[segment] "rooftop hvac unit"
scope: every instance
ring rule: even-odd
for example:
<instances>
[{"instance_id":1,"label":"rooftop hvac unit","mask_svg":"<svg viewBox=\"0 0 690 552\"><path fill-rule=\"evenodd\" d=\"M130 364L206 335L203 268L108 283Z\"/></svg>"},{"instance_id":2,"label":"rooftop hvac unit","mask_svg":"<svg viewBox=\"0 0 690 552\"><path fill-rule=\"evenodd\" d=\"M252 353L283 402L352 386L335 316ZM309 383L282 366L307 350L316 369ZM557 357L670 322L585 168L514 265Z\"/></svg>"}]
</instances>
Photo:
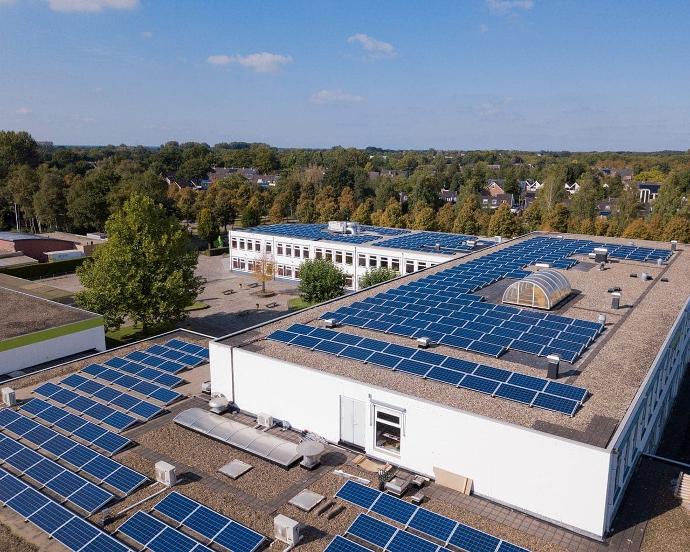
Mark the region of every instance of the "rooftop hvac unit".
<instances>
[{"instance_id":1,"label":"rooftop hvac unit","mask_svg":"<svg viewBox=\"0 0 690 552\"><path fill-rule=\"evenodd\" d=\"M203 381L201 385L201 392L205 394L211 394L211 390L212 386L211 385L211 381Z\"/></svg>"},{"instance_id":2,"label":"rooftop hvac unit","mask_svg":"<svg viewBox=\"0 0 690 552\"><path fill-rule=\"evenodd\" d=\"M12 407L16 405L16 397L14 389L7 387L3 387L1 391L2 402L5 406Z\"/></svg>"},{"instance_id":3,"label":"rooftop hvac unit","mask_svg":"<svg viewBox=\"0 0 690 552\"><path fill-rule=\"evenodd\" d=\"M281 514L279 514L274 519L274 538L291 546L296 546L301 539L301 526L299 522Z\"/></svg>"},{"instance_id":4,"label":"rooftop hvac unit","mask_svg":"<svg viewBox=\"0 0 690 552\"><path fill-rule=\"evenodd\" d=\"M669 243L671 243L671 251L675 251L677 250L677 246L678 242L677 240L673 240Z\"/></svg>"},{"instance_id":5,"label":"rooftop hvac unit","mask_svg":"<svg viewBox=\"0 0 690 552\"><path fill-rule=\"evenodd\" d=\"M332 318L327 318L329 319L325 319L324 322L325 327L329 328L333 328L337 327L337 323L336 319Z\"/></svg>"},{"instance_id":6,"label":"rooftop hvac unit","mask_svg":"<svg viewBox=\"0 0 690 552\"><path fill-rule=\"evenodd\" d=\"M176 476L175 466L172 465L164 461L158 461L155 465L155 473L156 481L170 487L175 485L177 481Z\"/></svg>"},{"instance_id":7,"label":"rooftop hvac unit","mask_svg":"<svg viewBox=\"0 0 690 552\"><path fill-rule=\"evenodd\" d=\"M341 233L345 233L347 229L347 221L328 221L328 231L333 232Z\"/></svg>"},{"instance_id":8,"label":"rooftop hvac unit","mask_svg":"<svg viewBox=\"0 0 690 552\"><path fill-rule=\"evenodd\" d=\"M229 403L228 399L221 394L212 397L208 404L210 411L217 414L221 414L225 412L229 408Z\"/></svg>"},{"instance_id":9,"label":"rooftop hvac unit","mask_svg":"<svg viewBox=\"0 0 690 552\"><path fill-rule=\"evenodd\" d=\"M417 344L418 348L427 349L431 344L431 340L427 337L421 337L416 339Z\"/></svg>"},{"instance_id":10,"label":"rooftop hvac unit","mask_svg":"<svg viewBox=\"0 0 690 552\"><path fill-rule=\"evenodd\" d=\"M266 413L258 413L257 418L257 424L262 427L269 429L274 425L273 417Z\"/></svg>"},{"instance_id":11,"label":"rooftop hvac unit","mask_svg":"<svg viewBox=\"0 0 690 552\"><path fill-rule=\"evenodd\" d=\"M594 251L595 257L594 259L596 263L608 262L608 249L606 248L594 248L593 253Z\"/></svg>"}]
</instances>

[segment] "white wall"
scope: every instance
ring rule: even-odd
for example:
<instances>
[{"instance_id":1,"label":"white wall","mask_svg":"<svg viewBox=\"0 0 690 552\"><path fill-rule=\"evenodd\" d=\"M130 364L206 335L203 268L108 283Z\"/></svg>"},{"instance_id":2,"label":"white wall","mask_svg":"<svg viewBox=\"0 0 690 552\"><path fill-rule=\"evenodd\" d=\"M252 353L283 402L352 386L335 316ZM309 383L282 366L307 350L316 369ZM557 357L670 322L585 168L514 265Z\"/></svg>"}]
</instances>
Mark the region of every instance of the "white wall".
<instances>
[{"instance_id":1,"label":"white wall","mask_svg":"<svg viewBox=\"0 0 690 552\"><path fill-rule=\"evenodd\" d=\"M38 342L28 345L14 348L4 351L0 351L0 374L4 374L86 351L94 349L98 351L105 351L105 335L103 325L93 328Z\"/></svg>"},{"instance_id":2,"label":"white wall","mask_svg":"<svg viewBox=\"0 0 690 552\"><path fill-rule=\"evenodd\" d=\"M367 454L430 476L435 466L472 478L475 493L588 534L599 536L603 535L610 455L607 451L392 392L324 372L310 369L218 343L210 343L212 389L234 399L240 408L249 412L267 412L279 419L288 421L296 428L310 430L333 442L339 441L339 397L343 395L369 403L374 400L405 409L405 427L400 456L389 455L374 448L373 428L369 417L366 432Z\"/></svg>"}]
</instances>

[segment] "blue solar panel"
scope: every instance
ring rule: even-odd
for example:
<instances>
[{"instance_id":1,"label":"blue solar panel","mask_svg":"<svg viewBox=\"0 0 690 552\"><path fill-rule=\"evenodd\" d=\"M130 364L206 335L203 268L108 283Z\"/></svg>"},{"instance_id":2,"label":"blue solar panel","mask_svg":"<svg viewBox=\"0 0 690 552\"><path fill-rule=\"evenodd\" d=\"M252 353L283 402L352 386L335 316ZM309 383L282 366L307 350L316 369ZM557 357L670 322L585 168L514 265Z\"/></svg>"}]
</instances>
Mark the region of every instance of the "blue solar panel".
<instances>
[{"instance_id":1,"label":"blue solar panel","mask_svg":"<svg viewBox=\"0 0 690 552\"><path fill-rule=\"evenodd\" d=\"M153 508L168 518L201 535L212 542L217 543L234 552L253 552L265 541L265 537L230 518L222 515L199 503L177 492L172 492Z\"/></svg>"},{"instance_id":2,"label":"blue solar panel","mask_svg":"<svg viewBox=\"0 0 690 552\"><path fill-rule=\"evenodd\" d=\"M370 552L370 550L343 537L339 535L334 538L324 550L324 552Z\"/></svg>"},{"instance_id":3,"label":"blue solar panel","mask_svg":"<svg viewBox=\"0 0 690 552\"><path fill-rule=\"evenodd\" d=\"M358 516L347 530L347 533L361 539L366 542L384 549L389 542L398 530L394 527L364 514L359 514Z\"/></svg>"},{"instance_id":4,"label":"blue solar panel","mask_svg":"<svg viewBox=\"0 0 690 552\"><path fill-rule=\"evenodd\" d=\"M572 416L576 411L579 405L577 401L543 393L539 393L532 404L541 408L558 412Z\"/></svg>"},{"instance_id":5,"label":"blue solar panel","mask_svg":"<svg viewBox=\"0 0 690 552\"><path fill-rule=\"evenodd\" d=\"M449 541L449 543L469 552L494 552L500 543L500 539L462 524L460 524L454 532Z\"/></svg>"}]
</instances>

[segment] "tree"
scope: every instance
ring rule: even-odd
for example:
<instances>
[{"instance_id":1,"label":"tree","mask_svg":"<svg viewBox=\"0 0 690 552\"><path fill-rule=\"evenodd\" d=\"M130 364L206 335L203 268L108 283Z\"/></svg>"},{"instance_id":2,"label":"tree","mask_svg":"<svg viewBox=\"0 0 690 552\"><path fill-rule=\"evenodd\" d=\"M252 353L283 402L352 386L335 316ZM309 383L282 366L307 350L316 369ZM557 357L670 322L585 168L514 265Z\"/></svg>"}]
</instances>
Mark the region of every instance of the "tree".
<instances>
[{"instance_id":1,"label":"tree","mask_svg":"<svg viewBox=\"0 0 690 552\"><path fill-rule=\"evenodd\" d=\"M36 143L29 133L25 132L4 131L0 131L0 181L5 178L13 166L26 165L34 168L39 162L38 148Z\"/></svg>"},{"instance_id":2,"label":"tree","mask_svg":"<svg viewBox=\"0 0 690 552\"><path fill-rule=\"evenodd\" d=\"M538 197L544 208L547 212L553 208L558 202L562 200L565 194L564 186L565 182L562 172L554 168L549 173L545 179L542 187L538 193Z\"/></svg>"},{"instance_id":3,"label":"tree","mask_svg":"<svg viewBox=\"0 0 690 552\"><path fill-rule=\"evenodd\" d=\"M176 206L183 220L188 221L195 221L198 208L198 194L193 188L182 188L176 198Z\"/></svg>"},{"instance_id":4,"label":"tree","mask_svg":"<svg viewBox=\"0 0 690 552\"><path fill-rule=\"evenodd\" d=\"M56 229L61 227L65 224L67 211L65 193L65 184L63 178L54 170L47 170L42 172L39 183L39 187L33 198L33 209L39 224L39 229L45 226L51 229Z\"/></svg>"},{"instance_id":5,"label":"tree","mask_svg":"<svg viewBox=\"0 0 690 552\"><path fill-rule=\"evenodd\" d=\"M507 204L501 204L494 212L489 223L489 235L496 236L497 235L510 238L514 236L517 232L517 226L515 218Z\"/></svg>"},{"instance_id":6,"label":"tree","mask_svg":"<svg viewBox=\"0 0 690 552\"><path fill-rule=\"evenodd\" d=\"M439 210L437 214L437 226L440 231L447 232L452 232L455 219L455 206L451 203L446 203Z\"/></svg>"},{"instance_id":7,"label":"tree","mask_svg":"<svg viewBox=\"0 0 690 552\"><path fill-rule=\"evenodd\" d=\"M203 288L202 280L194 274L198 254L191 248L188 234L180 225L177 219L167 214L162 206L155 204L151 198L135 193L107 222L108 241L96 250L92 258L87 259L77 272L84 289L76 295L78 306L103 314L107 328L117 328L128 320L141 325L144 334L148 333L151 327L179 322L185 318L185 308L193 303Z\"/></svg>"},{"instance_id":8,"label":"tree","mask_svg":"<svg viewBox=\"0 0 690 552\"><path fill-rule=\"evenodd\" d=\"M476 196L472 195L465 198L459 207L453 226L453 232L468 235L474 235L478 233L478 226L476 213L479 208Z\"/></svg>"},{"instance_id":9,"label":"tree","mask_svg":"<svg viewBox=\"0 0 690 552\"><path fill-rule=\"evenodd\" d=\"M522 224L525 231L530 232L534 231L540 228L542 224L542 211L540 203L538 201L534 201L523 211L522 218Z\"/></svg>"},{"instance_id":10,"label":"tree","mask_svg":"<svg viewBox=\"0 0 690 552\"><path fill-rule=\"evenodd\" d=\"M70 186L67 196L67 211L73 226L80 230L91 231L102 231L110 213L108 206L108 194L120 179L112 171L96 169L88 173L85 177L75 179Z\"/></svg>"},{"instance_id":11,"label":"tree","mask_svg":"<svg viewBox=\"0 0 690 552\"><path fill-rule=\"evenodd\" d=\"M394 278L400 274L395 271L386 267L378 267L367 271L360 279L360 288L367 288L377 284L385 282Z\"/></svg>"},{"instance_id":12,"label":"tree","mask_svg":"<svg viewBox=\"0 0 690 552\"><path fill-rule=\"evenodd\" d=\"M6 184L7 188L11 195L12 200L20 210L24 220L24 224L34 229L34 205L33 200L34 196L38 190L39 184L38 177L35 170L27 165L19 165L13 167L7 178Z\"/></svg>"},{"instance_id":13,"label":"tree","mask_svg":"<svg viewBox=\"0 0 690 552\"><path fill-rule=\"evenodd\" d=\"M342 190L338 200L339 212L339 218L342 220L350 220L357 208L357 205L353 191L350 187L344 187Z\"/></svg>"},{"instance_id":14,"label":"tree","mask_svg":"<svg viewBox=\"0 0 690 552\"><path fill-rule=\"evenodd\" d=\"M263 252L262 256L254 261L254 265L253 276L261 283L262 289L262 294L266 295L266 282L274 278L275 270L275 264L272 258Z\"/></svg>"},{"instance_id":15,"label":"tree","mask_svg":"<svg viewBox=\"0 0 690 552\"><path fill-rule=\"evenodd\" d=\"M639 218L632 221L624 230L622 234L622 237L630 239L649 239L649 230L646 223L643 219Z\"/></svg>"},{"instance_id":16,"label":"tree","mask_svg":"<svg viewBox=\"0 0 690 552\"><path fill-rule=\"evenodd\" d=\"M315 259L311 260L305 260L300 267L300 280L299 289L300 295L307 303L317 303L329 300L339 296L343 294L346 280L346 276L344 272L329 261L325 259Z\"/></svg>"},{"instance_id":17,"label":"tree","mask_svg":"<svg viewBox=\"0 0 690 552\"><path fill-rule=\"evenodd\" d=\"M690 243L690 219L683 216L675 216L666 225L664 232L664 239L668 241L672 240L676 240L682 243Z\"/></svg>"},{"instance_id":18,"label":"tree","mask_svg":"<svg viewBox=\"0 0 690 552\"><path fill-rule=\"evenodd\" d=\"M352 215L351 219L356 222L367 225L372 224L372 215L374 208L374 204L373 199L369 198L361 203L357 208Z\"/></svg>"},{"instance_id":19,"label":"tree","mask_svg":"<svg viewBox=\"0 0 690 552\"><path fill-rule=\"evenodd\" d=\"M197 232L200 237L208 242L209 247L219 235L219 224L212 211L207 208L203 208L199 214L197 228Z\"/></svg>"},{"instance_id":20,"label":"tree","mask_svg":"<svg viewBox=\"0 0 690 552\"><path fill-rule=\"evenodd\" d=\"M241 223L243 228L247 228L257 226L261 223L261 215L259 209L255 205L251 203L242 211L241 219Z\"/></svg>"},{"instance_id":21,"label":"tree","mask_svg":"<svg viewBox=\"0 0 690 552\"><path fill-rule=\"evenodd\" d=\"M549 231L566 232L568 228L569 212L565 205L557 203L548 212L544 220L543 225L544 229Z\"/></svg>"},{"instance_id":22,"label":"tree","mask_svg":"<svg viewBox=\"0 0 690 552\"><path fill-rule=\"evenodd\" d=\"M325 186L315 195L314 204L316 211L316 220L319 222L327 222L335 219L338 213L338 204L336 203L334 190L332 186Z\"/></svg>"},{"instance_id":23,"label":"tree","mask_svg":"<svg viewBox=\"0 0 690 552\"><path fill-rule=\"evenodd\" d=\"M414 229L431 231L436 229L436 217L434 209L428 206L422 204L415 211L413 216L412 225Z\"/></svg>"},{"instance_id":24,"label":"tree","mask_svg":"<svg viewBox=\"0 0 690 552\"><path fill-rule=\"evenodd\" d=\"M376 224L387 227L391 227L395 228L400 227L404 227L404 217L399 203L395 200L391 200L385 210L384 210ZM372 223L374 218L372 215Z\"/></svg>"}]
</instances>

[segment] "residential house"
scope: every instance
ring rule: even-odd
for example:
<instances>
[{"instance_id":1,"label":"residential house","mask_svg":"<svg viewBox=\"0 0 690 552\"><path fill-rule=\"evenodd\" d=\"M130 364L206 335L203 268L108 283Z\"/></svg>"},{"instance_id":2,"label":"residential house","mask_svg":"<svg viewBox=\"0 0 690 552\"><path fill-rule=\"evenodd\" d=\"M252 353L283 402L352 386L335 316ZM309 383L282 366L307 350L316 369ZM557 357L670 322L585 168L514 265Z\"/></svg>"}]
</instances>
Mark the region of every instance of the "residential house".
<instances>
[{"instance_id":1,"label":"residential house","mask_svg":"<svg viewBox=\"0 0 690 552\"><path fill-rule=\"evenodd\" d=\"M278 174L263 174L253 168L214 167L209 176L209 183L213 183L219 180L227 177L233 174L239 174L252 184L256 184L263 188L275 186L279 176Z\"/></svg>"},{"instance_id":2,"label":"residential house","mask_svg":"<svg viewBox=\"0 0 690 552\"><path fill-rule=\"evenodd\" d=\"M565 191L572 195L573 194L578 192L580 188L580 185L576 182L569 183L565 182L564 187Z\"/></svg>"},{"instance_id":3,"label":"residential house","mask_svg":"<svg viewBox=\"0 0 690 552\"><path fill-rule=\"evenodd\" d=\"M648 204L655 200L659 193L661 187L661 183L657 182L640 181L634 183L639 193L639 201L644 205Z\"/></svg>"},{"instance_id":4,"label":"residential house","mask_svg":"<svg viewBox=\"0 0 690 552\"><path fill-rule=\"evenodd\" d=\"M456 191L442 189L439 194L439 199L445 203L449 203L453 204L457 203L457 197L458 195Z\"/></svg>"},{"instance_id":5,"label":"residential house","mask_svg":"<svg viewBox=\"0 0 690 552\"><path fill-rule=\"evenodd\" d=\"M512 209L514 208L515 200L513 194L500 193L494 195L487 191L483 191L480 196L481 206L484 208L488 208L495 209L504 204L507 204Z\"/></svg>"},{"instance_id":6,"label":"residential house","mask_svg":"<svg viewBox=\"0 0 690 552\"><path fill-rule=\"evenodd\" d=\"M486 188L485 189L490 195L494 197L505 194L505 179L488 179Z\"/></svg>"}]
</instances>

